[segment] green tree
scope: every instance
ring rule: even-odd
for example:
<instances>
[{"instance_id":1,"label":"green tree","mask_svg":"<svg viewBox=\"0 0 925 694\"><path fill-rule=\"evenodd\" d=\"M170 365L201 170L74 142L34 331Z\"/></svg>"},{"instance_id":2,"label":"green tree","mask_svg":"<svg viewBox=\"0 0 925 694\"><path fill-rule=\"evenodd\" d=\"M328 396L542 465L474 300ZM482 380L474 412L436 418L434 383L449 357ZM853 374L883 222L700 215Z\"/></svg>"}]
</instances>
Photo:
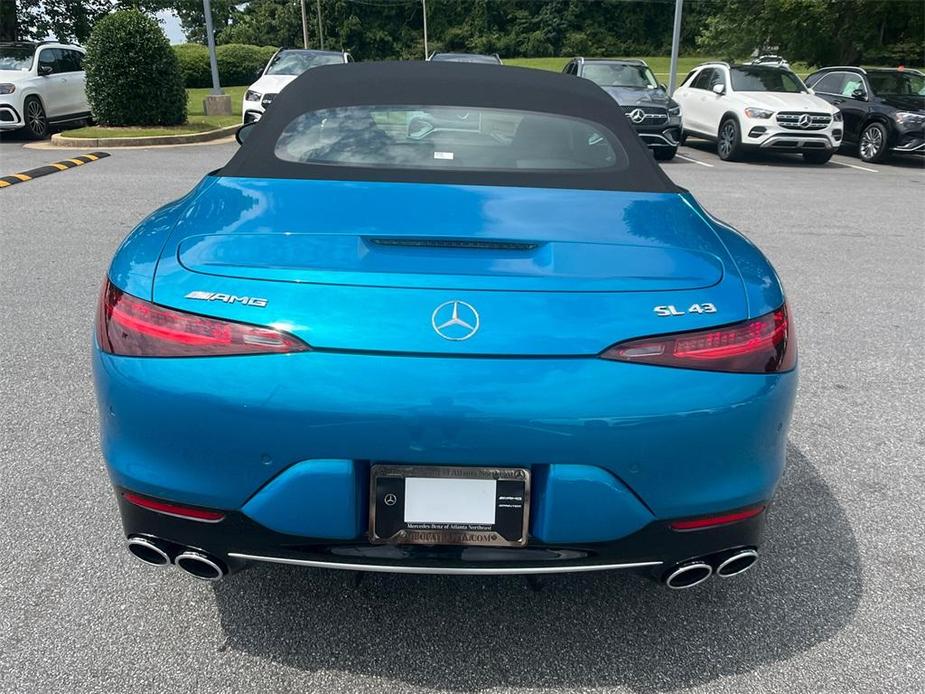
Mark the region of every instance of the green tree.
<instances>
[{"instance_id":1,"label":"green tree","mask_svg":"<svg viewBox=\"0 0 925 694\"><path fill-rule=\"evenodd\" d=\"M223 43L234 43L296 47L302 45L301 10L298 0L251 0L245 8L232 16L230 25L218 32L218 42ZM310 30L315 34L315 22L310 22Z\"/></svg>"},{"instance_id":2,"label":"green tree","mask_svg":"<svg viewBox=\"0 0 925 694\"><path fill-rule=\"evenodd\" d=\"M108 15L97 22L87 44L87 53L85 62L87 95L94 118L102 125L121 126L150 125L176 125L186 121L186 92L176 56L158 23L151 17L137 10L122 10Z\"/></svg>"},{"instance_id":3,"label":"green tree","mask_svg":"<svg viewBox=\"0 0 925 694\"><path fill-rule=\"evenodd\" d=\"M925 25L925 5L919 0L841 0L835 3L828 0L731 0L717 6L712 14L706 18L697 41L698 48L732 58L748 56L753 51L776 50L792 60L804 61L812 65L835 64L849 64L892 57L902 59L902 54L909 54L905 59L919 63L923 58L923 29Z\"/></svg>"},{"instance_id":4,"label":"green tree","mask_svg":"<svg viewBox=\"0 0 925 694\"><path fill-rule=\"evenodd\" d=\"M87 41L95 24L99 19L113 11L126 8L132 8L147 12L154 12L170 6L172 0L15 0L19 40L40 40L48 36L52 36L61 41L83 43Z\"/></svg>"},{"instance_id":5,"label":"green tree","mask_svg":"<svg viewBox=\"0 0 925 694\"><path fill-rule=\"evenodd\" d=\"M203 44L207 43L205 24L204 9L202 0L173 0L169 5L177 15L184 33L189 42ZM210 5L214 30L217 36L231 23L238 12L236 5L242 4L233 0L211 0Z\"/></svg>"}]
</instances>

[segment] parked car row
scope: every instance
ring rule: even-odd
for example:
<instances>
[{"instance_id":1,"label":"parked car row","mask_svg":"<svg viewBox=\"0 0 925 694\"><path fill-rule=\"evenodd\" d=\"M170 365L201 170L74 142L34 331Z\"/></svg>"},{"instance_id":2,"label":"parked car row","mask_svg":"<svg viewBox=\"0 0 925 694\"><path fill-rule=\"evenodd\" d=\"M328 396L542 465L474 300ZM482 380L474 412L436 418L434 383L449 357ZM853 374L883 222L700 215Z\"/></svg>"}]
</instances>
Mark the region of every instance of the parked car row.
<instances>
[{"instance_id":1,"label":"parked car row","mask_svg":"<svg viewBox=\"0 0 925 694\"><path fill-rule=\"evenodd\" d=\"M781 61L759 60L750 64L706 63L691 71L674 95L684 112L683 133L716 141L718 155L725 160L736 159L749 150L760 149L802 153L807 162L819 164L827 162L840 147L852 148L863 161L879 162L892 153L922 153L925 149L925 75L919 71L901 68L866 69L854 66L826 67L813 73L803 82Z\"/></svg>"},{"instance_id":2,"label":"parked car row","mask_svg":"<svg viewBox=\"0 0 925 694\"><path fill-rule=\"evenodd\" d=\"M808 163L825 164L840 147L851 147L864 162L880 162L892 153L925 153L925 75L917 70L900 68L824 67L801 80L780 56L764 55L744 65L710 61L692 69L672 96L643 60L573 58L562 72L593 81L614 98L657 160L671 159L688 136L715 141L719 158L732 161L756 150L800 153ZM82 48L52 41L0 43L0 131L23 129L32 139L46 138L51 126L88 120L91 114L86 95ZM280 91L298 76L313 67L353 62L349 52L300 49L279 49L243 96L242 122L258 121ZM503 64L498 54L432 53L427 61Z\"/></svg>"},{"instance_id":3,"label":"parked car row","mask_svg":"<svg viewBox=\"0 0 925 694\"><path fill-rule=\"evenodd\" d=\"M801 154L808 163L825 164L844 144L855 148L860 159L879 162L891 152L922 152L925 147L925 77L916 70L880 68L868 70L857 67L828 67L811 74L804 83L791 69L786 59L776 55L763 55L745 64L707 62L692 69L672 96L643 60L572 58L562 72L590 80L612 96L657 160L670 160L688 136L715 141L719 158L734 161L753 151L772 151ZM306 70L319 65L352 61L348 53L288 49L278 53L245 96L243 122L257 121L279 90ZM500 56L462 53L432 53L427 61L502 64ZM283 77L275 66L278 62L288 65Z\"/></svg>"}]
</instances>

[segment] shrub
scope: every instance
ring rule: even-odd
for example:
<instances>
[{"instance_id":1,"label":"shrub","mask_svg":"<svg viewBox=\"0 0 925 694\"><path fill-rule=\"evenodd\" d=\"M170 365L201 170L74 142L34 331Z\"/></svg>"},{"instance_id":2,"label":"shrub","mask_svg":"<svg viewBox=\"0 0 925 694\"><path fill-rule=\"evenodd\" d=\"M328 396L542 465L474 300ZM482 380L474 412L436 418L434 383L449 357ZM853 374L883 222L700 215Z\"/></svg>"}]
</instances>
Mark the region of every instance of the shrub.
<instances>
[{"instance_id":1,"label":"shrub","mask_svg":"<svg viewBox=\"0 0 925 694\"><path fill-rule=\"evenodd\" d=\"M222 84L228 86L239 86L251 84L255 79L256 73L264 68L267 62L276 49L272 47L261 47L245 44L225 44L217 47L216 52L220 78Z\"/></svg>"},{"instance_id":2,"label":"shrub","mask_svg":"<svg viewBox=\"0 0 925 694\"><path fill-rule=\"evenodd\" d=\"M185 88L202 88L211 86L211 74L207 47L200 44L181 44L172 47L177 57Z\"/></svg>"},{"instance_id":3,"label":"shrub","mask_svg":"<svg viewBox=\"0 0 925 694\"><path fill-rule=\"evenodd\" d=\"M271 46L257 46L245 44L225 44L217 46L216 52L221 86L245 86L254 82L256 73L264 67L277 49ZM184 44L172 47L179 61L186 88L212 87L208 48L202 44Z\"/></svg>"},{"instance_id":4,"label":"shrub","mask_svg":"<svg viewBox=\"0 0 925 694\"><path fill-rule=\"evenodd\" d=\"M186 122L186 94L176 55L157 22L150 17L136 10L123 10L105 16L96 23L87 44L87 53L85 62L87 95L94 118L102 125L121 126L150 125L174 125Z\"/></svg>"}]
</instances>

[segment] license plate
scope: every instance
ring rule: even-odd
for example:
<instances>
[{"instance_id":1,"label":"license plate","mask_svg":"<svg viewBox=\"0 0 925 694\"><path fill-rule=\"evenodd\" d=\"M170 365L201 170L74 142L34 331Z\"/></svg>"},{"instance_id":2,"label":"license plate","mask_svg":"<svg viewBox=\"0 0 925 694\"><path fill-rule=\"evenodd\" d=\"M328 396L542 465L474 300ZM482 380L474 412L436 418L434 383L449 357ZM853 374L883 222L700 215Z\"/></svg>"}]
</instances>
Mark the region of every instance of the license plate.
<instances>
[{"instance_id":1,"label":"license plate","mask_svg":"<svg viewBox=\"0 0 925 694\"><path fill-rule=\"evenodd\" d=\"M370 489L370 518L369 535L371 543L448 545L525 546L527 539L530 493L530 475L528 470L519 468L498 468L374 465L371 470Z\"/></svg>"}]
</instances>

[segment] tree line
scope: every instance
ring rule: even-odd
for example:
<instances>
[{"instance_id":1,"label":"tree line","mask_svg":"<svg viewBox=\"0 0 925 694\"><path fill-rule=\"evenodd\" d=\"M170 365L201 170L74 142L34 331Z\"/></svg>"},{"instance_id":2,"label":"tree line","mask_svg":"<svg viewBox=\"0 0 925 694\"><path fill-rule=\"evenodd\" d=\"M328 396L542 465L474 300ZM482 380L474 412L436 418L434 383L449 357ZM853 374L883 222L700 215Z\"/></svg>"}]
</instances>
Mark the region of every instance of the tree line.
<instances>
[{"instance_id":1,"label":"tree line","mask_svg":"<svg viewBox=\"0 0 925 694\"><path fill-rule=\"evenodd\" d=\"M922 65L925 61L925 1L911 0L685 0L681 51L742 59L755 51L773 51L809 65L867 63ZM535 57L569 55L662 55L670 51L674 0L427 0L429 48L434 49L498 54L509 57ZM420 58L423 54L423 13L421 0L320 0L325 47L350 51L359 60ZM205 43L202 0L0 0L3 39L36 39L51 35L63 40L85 42L95 22L116 9L131 7L149 13L169 8L177 14L189 42ZM211 0L217 42L281 46L302 46L300 0ZM321 45L316 18L316 0L309 0L309 41L314 48Z\"/></svg>"}]
</instances>

